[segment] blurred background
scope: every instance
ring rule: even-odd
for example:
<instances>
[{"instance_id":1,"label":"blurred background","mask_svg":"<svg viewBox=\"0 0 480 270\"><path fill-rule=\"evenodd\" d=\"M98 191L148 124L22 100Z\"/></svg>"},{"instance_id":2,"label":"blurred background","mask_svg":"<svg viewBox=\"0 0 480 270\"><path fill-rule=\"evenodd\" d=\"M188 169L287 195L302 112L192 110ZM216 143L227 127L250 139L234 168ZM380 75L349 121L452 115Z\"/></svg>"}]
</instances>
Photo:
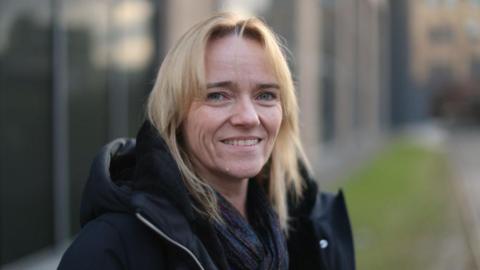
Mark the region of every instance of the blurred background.
<instances>
[{"instance_id":1,"label":"blurred background","mask_svg":"<svg viewBox=\"0 0 480 270\"><path fill-rule=\"evenodd\" d=\"M480 26L480 0L195 0L0 0L0 269L55 269L62 253L79 229L79 205L92 158L101 146L116 137L134 137L143 119L144 103L154 81L156 72L167 50L188 27L215 11L230 10L262 17L284 40L291 52L290 63L295 77L300 102L302 138L322 189L335 192L340 186L344 189L353 224L358 269L480 269L480 199L476 198L480 188Z\"/></svg>"}]
</instances>

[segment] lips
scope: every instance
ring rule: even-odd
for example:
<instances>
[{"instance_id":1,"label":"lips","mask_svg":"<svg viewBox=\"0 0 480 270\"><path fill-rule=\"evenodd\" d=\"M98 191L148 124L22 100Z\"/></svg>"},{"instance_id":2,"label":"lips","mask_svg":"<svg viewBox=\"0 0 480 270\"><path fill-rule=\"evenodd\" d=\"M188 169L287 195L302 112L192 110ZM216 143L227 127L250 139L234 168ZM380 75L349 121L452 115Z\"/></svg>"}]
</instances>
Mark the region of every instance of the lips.
<instances>
[{"instance_id":1,"label":"lips","mask_svg":"<svg viewBox=\"0 0 480 270\"><path fill-rule=\"evenodd\" d=\"M253 146L259 144L261 140L260 138L231 138L227 139L221 140L221 142L228 145L237 146Z\"/></svg>"}]
</instances>

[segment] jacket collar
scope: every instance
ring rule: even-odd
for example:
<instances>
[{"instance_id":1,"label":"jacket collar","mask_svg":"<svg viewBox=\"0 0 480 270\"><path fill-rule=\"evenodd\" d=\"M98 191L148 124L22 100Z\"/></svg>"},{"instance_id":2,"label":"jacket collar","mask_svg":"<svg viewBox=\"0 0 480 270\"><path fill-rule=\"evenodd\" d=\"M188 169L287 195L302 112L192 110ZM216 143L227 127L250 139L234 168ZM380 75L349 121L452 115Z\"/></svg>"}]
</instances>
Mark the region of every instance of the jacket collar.
<instances>
[{"instance_id":1,"label":"jacket collar","mask_svg":"<svg viewBox=\"0 0 480 270\"><path fill-rule=\"evenodd\" d=\"M194 229L193 224L189 222L183 214L165 197L156 197L143 192L134 192L131 198L131 205L135 208L136 216L146 225L158 234L165 241L174 246L191 257L195 264L199 265L199 269L210 269L214 270L218 269L208 252L204 242L199 238L199 234L194 233Z\"/></svg>"},{"instance_id":2,"label":"jacket collar","mask_svg":"<svg viewBox=\"0 0 480 270\"><path fill-rule=\"evenodd\" d=\"M186 217L189 222L195 219L195 215L192 202L187 189L182 179L179 169L166 144L157 131L148 121L145 121L137 136L136 155L136 164L133 179L133 189L136 191L142 191L157 197L165 197Z\"/></svg>"},{"instance_id":3,"label":"jacket collar","mask_svg":"<svg viewBox=\"0 0 480 270\"><path fill-rule=\"evenodd\" d=\"M191 251L194 255L206 269L217 269L216 264L222 266L226 265L223 256L218 256L221 249L217 239L214 234L212 225L193 210L193 202L183 181L179 169L166 144L152 125L146 120L137 136L136 155L136 164L134 173L133 190L130 203L137 213L144 217L171 239ZM207 250L214 252L216 256L209 256Z\"/></svg>"}]
</instances>

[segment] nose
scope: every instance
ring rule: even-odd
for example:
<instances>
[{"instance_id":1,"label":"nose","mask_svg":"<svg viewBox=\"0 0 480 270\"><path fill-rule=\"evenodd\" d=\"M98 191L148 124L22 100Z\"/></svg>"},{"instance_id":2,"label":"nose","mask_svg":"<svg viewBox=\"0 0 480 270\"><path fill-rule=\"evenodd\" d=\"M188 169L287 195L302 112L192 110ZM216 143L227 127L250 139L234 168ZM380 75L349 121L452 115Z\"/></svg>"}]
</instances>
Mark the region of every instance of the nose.
<instances>
[{"instance_id":1,"label":"nose","mask_svg":"<svg viewBox=\"0 0 480 270\"><path fill-rule=\"evenodd\" d=\"M236 102L233 109L233 113L230 119L232 125L237 126L248 127L252 127L256 126L260 124L259 116L255 105L252 100L248 97L243 97Z\"/></svg>"}]
</instances>

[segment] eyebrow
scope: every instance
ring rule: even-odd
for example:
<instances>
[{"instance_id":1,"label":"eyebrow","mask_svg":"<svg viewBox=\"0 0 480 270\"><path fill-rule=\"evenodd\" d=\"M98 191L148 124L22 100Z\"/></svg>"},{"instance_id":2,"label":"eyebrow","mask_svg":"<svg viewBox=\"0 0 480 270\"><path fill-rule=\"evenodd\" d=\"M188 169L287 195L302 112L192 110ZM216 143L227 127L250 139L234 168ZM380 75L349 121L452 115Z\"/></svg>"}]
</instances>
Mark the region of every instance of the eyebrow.
<instances>
[{"instance_id":1,"label":"eyebrow","mask_svg":"<svg viewBox=\"0 0 480 270\"><path fill-rule=\"evenodd\" d=\"M229 81L221 81L219 82L207 83L207 89L211 88L222 87L229 87L233 85L233 82Z\"/></svg>"},{"instance_id":2,"label":"eyebrow","mask_svg":"<svg viewBox=\"0 0 480 270\"><path fill-rule=\"evenodd\" d=\"M268 88L280 89L280 86L276 83L266 83L264 84L258 84L258 88L261 89L270 89Z\"/></svg>"},{"instance_id":3,"label":"eyebrow","mask_svg":"<svg viewBox=\"0 0 480 270\"><path fill-rule=\"evenodd\" d=\"M231 81L221 81L219 82L207 83L207 89L219 87L227 87L229 88L235 85L236 84ZM259 85L258 83L256 88L261 89L267 89L269 88L280 89L279 85L276 83L260 83Z\"/></svg>"}]
</instances>

